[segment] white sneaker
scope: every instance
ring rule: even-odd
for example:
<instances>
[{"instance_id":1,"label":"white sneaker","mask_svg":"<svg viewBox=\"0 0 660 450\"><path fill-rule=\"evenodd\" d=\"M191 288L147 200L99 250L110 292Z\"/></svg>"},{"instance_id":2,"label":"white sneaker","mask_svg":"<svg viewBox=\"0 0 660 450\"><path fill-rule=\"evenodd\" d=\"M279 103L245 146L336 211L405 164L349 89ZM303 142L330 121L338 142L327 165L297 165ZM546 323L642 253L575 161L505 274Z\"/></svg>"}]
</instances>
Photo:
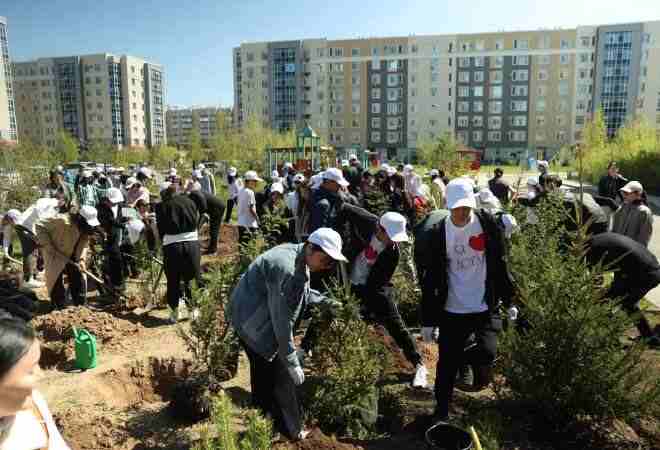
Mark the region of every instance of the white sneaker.
<instances>
[{"instance_id":1,"label":"white sneaker","mask_svg":"<svg viewBox=\"0 0 660 450\"><path fill-rule=\"evenodd\" d=\"M428 371L423 363L416 366L416 372L412 384L413 387L418 388L426 388L428 383L427 381Z\"/></svg>"},{"instance_id":2,"label":"white sneaker","mask_svg":"<svg viewBox=\"0 0 660 450\"><path fill-rule=\"evenodd\" d=\"M193 308L191 315L191 320L196 321L199 317L200 313L199 308Z\"/></svg>"},{"instance_id":3,"label":"white sneaker","mask_svg":"<svg viewBox=\"0 0 660 450\"><path fill-rule=\"evenodd\" d=\"M311 432L310 430L301 430L297 436L298 440L303 440L307 438Z\"/></svg>"},{"instance_id":4,"label":"white sneaker","mask_svg":"<svg viewBox=\"0 0 660 450\"><path fill-rule=\"evenodd\" d=\"M175 324L179 321L181 320L181 315L180 308L176 307L178 308L171 310L170 315L169 321L171 324Z\"/></svg>"},{"instance_id":5,"label":"white sneaker","mask_svg":"<svg viewBox=\"0 0 660 450\"><path fill-rule=\"evenodd\" d=\"M40 288L45 286L45 283L38 281L34 278L31 278L31 279L26 282L25 282L23 286L29 288L33 289Z\"/></svg>"}]
</instances>

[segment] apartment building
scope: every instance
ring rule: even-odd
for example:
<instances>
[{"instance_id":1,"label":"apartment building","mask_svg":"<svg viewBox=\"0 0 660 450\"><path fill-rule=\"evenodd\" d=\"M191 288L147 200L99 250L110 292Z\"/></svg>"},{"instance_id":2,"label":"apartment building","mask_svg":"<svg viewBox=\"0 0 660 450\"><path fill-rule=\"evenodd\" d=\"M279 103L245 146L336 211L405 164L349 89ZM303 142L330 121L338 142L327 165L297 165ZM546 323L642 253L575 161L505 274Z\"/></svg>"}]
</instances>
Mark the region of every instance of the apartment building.
<instances>
[{"instance_id":1,"label":"apartment building","mask_svg":"<svg viewBox=\"0 0 660 450\"><path fill-rule=\"evenodd\" d=\"M517 159L533 155L548 159L561 147L579 142L584 124L598 108L602 108L610 136L629 119L641 118L660 129L660 21L631 24L594 26L563 29L454 35L420 36L344 40L321 39L244 44L234 49L235 122L240 126L253 118L280 130L310 124L326 142L338 148L368 148L392 157L446 132L453 133L464 144L484 151L487 159Z\"/></svg>"},{"instance_id":2,"label":"apartment building","mask_svg":"<svg viewBox=\"0 0 660 450\"><path fill-rule=\"evenodd\" d=\"M201 140L202 146L211 146L213 138L218 131L218 116L222 113L225 123L221 124L220 128L226 128L231 127L232 113L230 109L218 107L187 107L169 106L166 113L166 117L168 141L170 145L185 146L189 144L189 138L195 121L197 122L198 130Z\"/></svg>"},{"instance_id":3,"label":"apartment building","mask_svg":"<svg viewBox=\"0 0 660 450\"><path fill-rule=\"evenodd\" d=\"M48 58L42 58L27 62L13 63L17 109L17 119L21 136L46 146L55 146L58 130L66 130L83 144L100 141L119 149L127 147L152 147L166 144L163 71L162 66L131 56L120 56L105 53L101 54Z\"/></svg>"},{"instance_id":4,"label":"apartment building","mask_svg":"<svg viewBox=\"0 0 660 450\"><path fill-rule=\"evenodd\" d=\"M9 61L9 51L7 25L7 18L0 16L0 141L4 141L17 142L17 127L16 123L14 95L11 65Z\"/></svg>"}]
</instances>

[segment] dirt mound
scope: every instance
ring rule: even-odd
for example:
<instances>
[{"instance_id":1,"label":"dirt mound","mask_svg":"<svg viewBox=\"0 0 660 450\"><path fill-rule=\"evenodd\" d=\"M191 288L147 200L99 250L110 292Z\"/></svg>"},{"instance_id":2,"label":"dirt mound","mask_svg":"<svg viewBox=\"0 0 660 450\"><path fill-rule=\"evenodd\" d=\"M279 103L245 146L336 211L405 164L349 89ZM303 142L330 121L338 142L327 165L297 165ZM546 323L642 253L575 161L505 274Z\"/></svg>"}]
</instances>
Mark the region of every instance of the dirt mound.
<instances>
[{"instance_id":1,"label":"dirt mound","mask_svg":"<svg viewBox=\"0 0 660 450\"><path fill-rule=\"evenodd\" d=\"M334 437L330 437L324 434L318 429L314 429L311 433L304 441L296 442L276 443L273 447L274 450L354 450L363 449L363 447L337 441Z\"/></svg>"},{"instance_id":2,"label":"dirt mound","mask_svg":"<svg viewBox=\"0 0 660 450\"><path fill-rule=\"evenodd\" d=\"M138 337L144 331L142 326L101 311L94 311L86 307L79 306L56 311L49 314L37 317L32 322L34 328L41 336L45 343L53 341L66 342L73 338L72 326L81 329L85 329L94 335L98 343L106 348L119 349L127 346L127 339Z\"/></svg>"},{"instance_id":3,"label":"dirt mound","mask_svg":"<svg viewBox=\"0 0 660 450\"><path fill-rule=\"evenodd\" d=\"M390 358L390 364L386 368L386 372L392 374L414 374L414 366L408 361L395 341L387 332L385 328L379 325L372 328L375 336L385 347Z\"/></svg>"}]
</instances>

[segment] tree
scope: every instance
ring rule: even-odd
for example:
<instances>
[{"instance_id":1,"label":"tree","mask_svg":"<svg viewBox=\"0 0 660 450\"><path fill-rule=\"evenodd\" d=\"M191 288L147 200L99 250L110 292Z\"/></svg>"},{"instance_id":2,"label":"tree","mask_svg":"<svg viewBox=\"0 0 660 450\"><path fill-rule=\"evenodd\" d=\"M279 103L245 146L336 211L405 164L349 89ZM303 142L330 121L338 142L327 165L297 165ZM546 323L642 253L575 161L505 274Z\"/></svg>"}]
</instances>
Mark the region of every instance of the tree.
<instances>
[{"instance_id":1,"label":"tree","mask_svg":"<svg viewBox=\"0 0 660 450\"><path fill-rule=\"evenodd\" d=\"M458 150L458 144L452 133L446 132L434 140L430 140L422 143L418 148L418 155L421 161L427 166L444 170L450 176L462 175L467 167L467 163L461 159Z\"/></svg>"},{"instance_id":2,"label":"tree","mask_svg":"<svg viewBox=\"0 0 660 450\"><path fill-rule=\"evenodd\" d=\"M199 115L193 111L192 116L192 127L190 131L188 136L189 146L189 156L192 161L197 163L201 161L203 157L201 143Z\"/></svg>"},{"instance_id":3,"label":"tree","mask_svg":"<svg viewBox=\"0 0 660 450\"><path fill-rule=\"evenodd\" d=\"M110 146L103 141L98 139L90 141L88 148L84 153L84 159L98 163L110 163L112 160L112 150Z\"/></svg>"},{"instance_id":4,"label":"tree","mask_svg":"<svg viewBox=\"0 0 660 450\"><path fill-rule=\"evenodd\" d=\"M78 160L80 155L78 143L73 138L66 130L60 130L57 136L55 149L55 153L59 162L64 163L70 163Z\"/></svg>"}]
</instances>

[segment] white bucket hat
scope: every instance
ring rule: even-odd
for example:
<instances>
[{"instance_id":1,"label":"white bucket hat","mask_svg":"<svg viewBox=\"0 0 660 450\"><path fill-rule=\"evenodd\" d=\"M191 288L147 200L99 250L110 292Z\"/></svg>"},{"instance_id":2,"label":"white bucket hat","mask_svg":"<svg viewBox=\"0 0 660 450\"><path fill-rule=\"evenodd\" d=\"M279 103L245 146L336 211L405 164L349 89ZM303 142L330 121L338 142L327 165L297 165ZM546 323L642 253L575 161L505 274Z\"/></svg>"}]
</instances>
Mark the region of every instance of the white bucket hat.
<instances>
[{"instance_id":1,"label":"white bucket hat","mask_svg":"<svg viewBox=\"0 0 660 450\"><path fill-rule=\"evenodd\" d=\"M228 170L228 175L231 176L236 176L237 174L237 169L234 167L230 167Z\"/></svg>"},{"instance_id":2,"label":"white bucket hat","mask_svg":"<svg viewBox=\"0 0 660 450\"><path fill-rule=\"evenodd\" d=\"M107 190L106 196L111 203L116 204L120 203L124 201L124 197L122 193L119 189L115 188L111 188Z\"/></svg>"},{"instance_id":3,"label":"white bucket hat","mask_svg":"<svg viewBox=\"0 0 660 450\"><path fill-rule=\"evenodd\" d=\"M476 201L474 191L474 185L470 179L462 178L457 178L449 182L446 189L447 205L449 210L461 207L468 207L476 210Z\"/></svg>"},{"instance_id":4,"label":"white bucket hat","mask_svg":"<svg viewBox=\"0 0 660 450\"><path fill-rule=\"evenodd\" d=\"M296 183L303 183L305 180L305 176L302 174L296 174L293 178L293 182Z\"/></svg>"},{"instance_id":5,"label":"white bucket hat","mask_svg":"<svg viewBox=\"0 0 660 450\"><path fill-rule=\"evenodd\" d=\"M89 226L94 227L101 225L98 219L98 213L96 208L91 206L86 205L80 208L80 214L85 220Z\"/></svg>"},{"instance_id":6,"label":"white bucket hat","mask_svg":"<svg viewBox=\"0 0 660 450\"><path fill-rule=\"evenodd\" d=\"M408 164L406 164L403 169L404 174L409 174L413 172L414 171L414 167L412 165Z\"/></svg>"},{"instance_id":7,"label":"white bucket hat","mask_svg":"<svg viewBox=\"0 0 660 450\"><path fill-rule=\"evenodd\" d=\"M339 169L335 168L328 168L323 174L323 180L327 180L337 182L340 186L347 187L350 183L344 178L342 173Z\"/></svg>"},{"instance_id":8,"label":"white bucket hat","mask_svg":"<svg viewBox=\"0 0 660 450\"><path fill-rule=\"evenodd\" d=\"M201 164L198 164L197 169L201 171L202 170L206 169L206 167L203 163L199 163Z\"/></svg>"},{"instance_id":9,"label":"white bucket hat","mask_svg":"<svg viewBox=\"0 0 660 450\"><path fill-rule=\"evenodd\" d=\"M347 262L347 260L341 252L342 248L342 240L339 234L335 231L329 228L319 228L308 237L308 242L309 242L318 246L329 256L335 260Z\"/></svg>"},{"instance_id":10,"label":"white bucket hat","mask_svg":"<svg viewBox=\"0 0 660 450\"><path fill-rule=\"evenodd\" d=\"M263 181L258 175L256 171L246 171L244 177L245 181Z\"/></svg>"},{"instance_id":11,"label":"white bucket hat","mask_svg":"<svg viewBox=\"0 0 660 450\"><path fill-rule=\"evenodd\" d=\"M177 174L177 169L175 168L170 168L169 171L169 175L172 176L176 176Z\"/></svg>"},{"instance_id":12,"label":"white bucket hat","mask_svg":"<svg viewBox=\"0 0 660 450\"><path fill-rule=\"evenodd\" d=\"M385 230L389 238L394 242L408 242L408 236L406 232L407 219L402 215L395 212L387 212L380 218L379 223Z\"/></svg>"},{"instance_id":13,"label":"white bucket hat","mask_svg":"<svg viewBox=\"0 0 660 450\"><path fill-rule=\"evenodd\" d=\"M279 194L284 194L284 187L282 183L278 182L271 184L271 190L270 188L271 193L276 192L281 193Z\"/></svg>"}]
</instances>

